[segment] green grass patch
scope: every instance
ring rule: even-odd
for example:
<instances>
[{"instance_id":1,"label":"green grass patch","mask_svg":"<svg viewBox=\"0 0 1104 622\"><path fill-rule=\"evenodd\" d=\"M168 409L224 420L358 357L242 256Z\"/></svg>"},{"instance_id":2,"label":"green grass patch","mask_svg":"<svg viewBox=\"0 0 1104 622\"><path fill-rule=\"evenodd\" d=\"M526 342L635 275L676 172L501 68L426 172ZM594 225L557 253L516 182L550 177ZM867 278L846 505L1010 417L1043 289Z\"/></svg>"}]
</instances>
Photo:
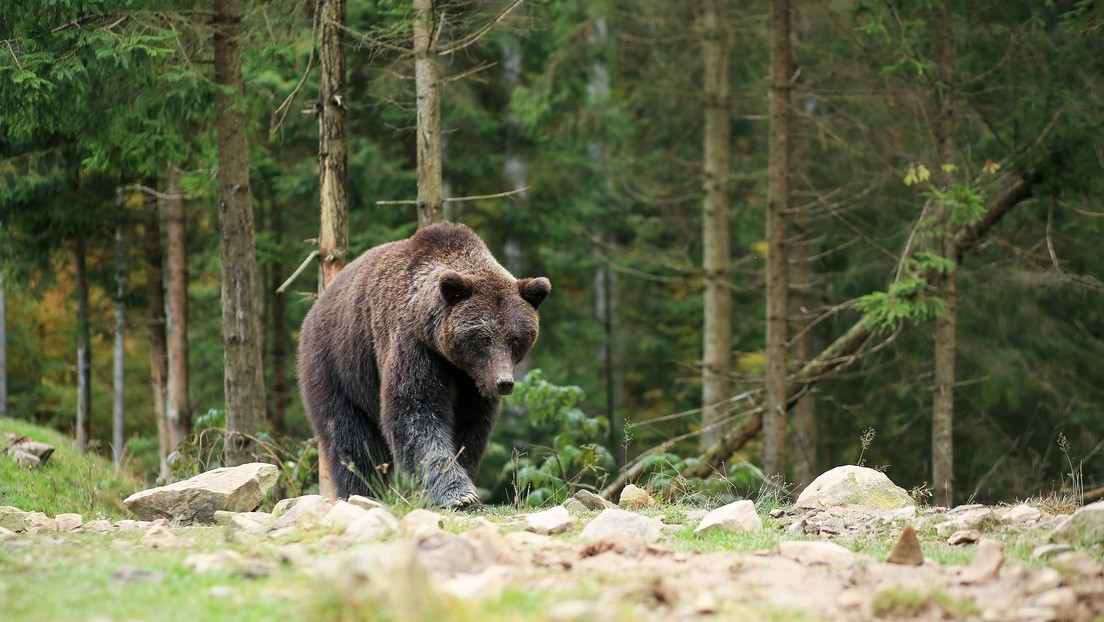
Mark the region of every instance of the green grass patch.
<instances>
[{"instance_id":1,"label":"green grass patch","mask_svg":"<svg viewBox=\"0 0 1104 622\"><path fill-rule=\"evenodd\" d=\"M12 433L52 445L56 448L47 462L38 468L32 469L23 468L7 456L0 456L0 505L13 506L26 511L40 511L52 517L60 513L81 513L86 520L104 517L120 519L129 515L121 501L127 496L146 487L145 483L125 469L117 471L108 459L89 453L79 455L72 441L58 432L23 421L0 417L0 444L7 446L7 434Z\"/></svg>"},{"instance_id":2,"label":"green grass patch","mask_svg":"<svg viewBox=\"0 0 1104 622\"><path fill-rule=\"evenodd\" d=\"M894 585L880 590L875 596L873 604L873 612L876 617L911 619L919 617L929 609L935 607L952 616L960 616L981 615L981 609L971 601L955 598L939 590L927 591L901 587Z\"/></svg>"}]
</instances>

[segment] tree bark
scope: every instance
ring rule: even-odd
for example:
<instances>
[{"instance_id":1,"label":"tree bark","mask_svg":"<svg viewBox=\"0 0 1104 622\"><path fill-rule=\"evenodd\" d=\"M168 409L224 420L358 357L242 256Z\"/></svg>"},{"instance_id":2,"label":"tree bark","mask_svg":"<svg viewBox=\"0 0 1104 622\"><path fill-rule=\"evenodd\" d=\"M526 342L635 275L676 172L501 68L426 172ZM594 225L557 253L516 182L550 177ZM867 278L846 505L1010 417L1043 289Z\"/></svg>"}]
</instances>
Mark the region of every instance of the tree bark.
<instances>
[{"instance_id":1,"label":"tree bark","mask_svg":"<svg viewBox=\"0 0 1104 622\"><path fill-rule=\"evenodd\" d=\"M442 184L440 110L440 77L434 40L437 27L433 0L412 0L415 11L413 26L417 120L416 134L418 191L416 201L419 227L442 221L444 197Z\"/></svg>"},{"instance_id":2,"label":"tree bark","mask_svg":"<svg viewBox=\"0 0 1104 622\"><path fill-rule=\"evenodd\" d=\"M173 451L191 432L191 415L189 393L187 326L188 320L186 231L187 227L185 200L180 182L181 171L171 164L167 171L166 196L166 215L168 250L167 307L167 350L168 360L166 413L168 429L168 450Z\"/></svg>"},{"instance_id":3,"label":"tree bark","mask_svg":"<svg viewBox=\"0 0 1104 622\"><path fill-rule=\"evenodd\" d=\"M705 103L703 135L703 284L704 288L703 321L702 412L702 432L701 441L703 450L715 443L726 431L722 426L729 412L731 357L731 293L726 284L730 260L730 234L728 220L727 186L730 143L728 58L724 0L707 0L703 5L702 47Z\"/></svg>"},{"instance_id":4,"label":"tree bark","mask_svg":"<svg viewBox=\"0 0 1104 622\"><path fill-rule=\"evenodd\" d=\"M861 347L871 336L873 331L861 317L843 334L795 373L791 382L787 383L786 403L791 406L805 390L856 360ZM1015 206L1031 197L1034 186L1042 180L1038 174L1006 174L993 184L1003 188L999 195L988 202L985 215L980 219L961 228L951 236L954 241L953 252L956 262L960 262L964 254L977 245L981 238ZM709 465L722 464L759 433L763 425L764 405L757 404L743 411L744 421L732 430L699 457L698 464L683 471L683 477L709 477L715 472ZM602 491L603 496L610 497L627 483L638 479L643 472L646 461L638 459L633 466L627 469ZM935 273L929 272L919 276L933 280Z\"/></svg>"},{"instance_id":5,"label":"tree bark","mask_svg":"<svg viewBox=\"0 0 1104 622\"><path fill-rule=\"evenodd\" d=\"M114 390L113 411L113 456L114 466L118 469L122 467L125 432L124 428L125 350L125 300L126 248L123 225L124 211L123 188L116 188L118 216L120 220L115 229L115 281L116 285L115 308L113 386Z\"/></svg>"},{"instance_id":6,"label":"tree bark","mask_svg":"<svg viewBox=\"0 0 1104 622\"><path fill-rule=\"evenodd\" d=\"M86 249L84 233L79 231L75 240L75 292L77 299L77 356L78 378L78 399L75 436L78 451L82 454L86 451L88 438L91 401L90 372L90 311L88 279L86 265Z\"/></svg>"},{"instance_id":7,"label":"tree bark","mask_svg":"<svg viewBox=\"0 0 1104 622\"><path fill-rule=\"evenodd\" d=\"M932 411L932 477L935 501L950 508L954 502L954 396L956 341L956 316L957 296L954 269L937 276L934 282L937 296L945 302L944 311L937 317L934 356L934 389ZM937 178L943 190L949 190L954 181L953 171L946 167L954 164L955 148L955 120L953 87L955 50L953 35L953 18L946 2L936 11L934 55L937 82L934 105L936 110ZM939 246L938 251L944 258L955 259L954 241L948 233L952 222L951 206L943 205L937 219L939 230L934 237Z\"/></svg>"},{"instance_id":8,"label":"tree bark","mask_svg":"<svg viewBox=\"0 0 1104 622\"><path fill-rule=\"evenodd\" d=\"M786 386L788 286L786 244L790 189L790 104L791 79L794 74L791 44L791 0L771 0L771 78L769 110L770 119L768 200L766 233L767 241L766 292L766 395L763 448L763 471L769 477L776 476L784 479L786 474L785 455L787 398Z\"/></svg>"},{"instance_id":9,"label":"tree bark","mask_svg":"<svg viewBox=\"0 0 1104 622\"><path fill-rule=\"evenodd\" d=\"M166 378L168 371L168 361L166 335L165 296L163 281L163 258L160 219L156 197L143 193L144 241L144 252L148 317L148 328L150 359L150 377L159 443L159 481L168 482L171 476L167 460L168 455L176 448L171 441L170 427L166 413ZM154 182L147 181L147 185L153 186Z\"/></svg>"},{"instance_id":10,"label":"tree bark","mask_svg":"<svg viewBox=\"0 0 1104 622\"><path fill-rule=\"evenodd\" d=\"M0 269L0 416L5 416L7 413L7 398L8 394L7 381L7 343L6 320L6 304L3 272Z\"/></svg>"},{"instance_id":11,"label":"tree bark","mask_svg":"<svg viewBox=\"0 0 1104 622\"><path fill-rule=\"evenodd\" d=\"M345 0L323 0L321 4L320 82L319 159L321 222L319 249L321 260L319 291L324 290L346 264L348 252L347 130L345 102L346 60L343 26L345 22L346 6Z\"/></svg>"},{"instance_id":12,"label":"tree bark","mask_svg":"<svg viewBox=\"0 0 1104 622\"><path fill-rule=\"evenodd\" d=\"M240 32L241 9L239 0L214 0L214 57L216 90L216 122L218 138L222 329L225 369L224 378L227 436L224 447L224 464L237 465L254 460L256 449L252 440L265 420L264 388L259 325L260 311L254 228L249 175L249 154L247 146L241 75Z\"/></svg>"}]
</instances>

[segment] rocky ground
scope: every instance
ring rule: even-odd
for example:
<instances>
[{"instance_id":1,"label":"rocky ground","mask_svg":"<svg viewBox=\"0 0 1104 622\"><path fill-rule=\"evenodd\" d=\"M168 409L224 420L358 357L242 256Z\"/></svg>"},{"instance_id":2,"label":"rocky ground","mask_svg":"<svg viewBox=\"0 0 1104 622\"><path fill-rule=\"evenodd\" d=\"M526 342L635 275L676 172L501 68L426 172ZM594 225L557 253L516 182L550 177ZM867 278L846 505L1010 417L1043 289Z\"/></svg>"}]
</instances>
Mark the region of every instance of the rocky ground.
<instances>
[{"instance_id":1,"label":"rocky ground","mask_svg":"<svg viewBox=\"0 0 1104 622\"><path fill-rule=\"evenodd\" d=\"M17 598L22 573L31 573L43 551L109 546L115 554L132 550L136 565L112 562L111 580L151 582L171 599L171 583L214 572L227 581L204 587L208 598L232 598L252 581L267 580L265 595L281 602L290 619L463 619L466 610L499 612L478 619L508 619L510 609L526 609L523 619L572 620L676 619L872 620L877 619L986 620L1104 620L1104 502L1083 507L1071 517L1029 504L995 507L918 508L880 472L843 466L824 475L791 506L759 510L748 500L710 511L657 504L643 489L628 487L618 505L584 492L562 505L530 514L501 508L473 514L390 508L360 496L336 503L315 495L283 500L269 513L253 512L276 479L276 467L260 464L214 471L178 484L133 495L126 504L140 520L83 520L79 513L54 516L0 506L0 601L12 596L14 620L37 619L33 602ZM158 570L159 554L178 561L180 570ZM126 619L163 619L152 615L130 614Z\"/></svg>"}]
</instances>

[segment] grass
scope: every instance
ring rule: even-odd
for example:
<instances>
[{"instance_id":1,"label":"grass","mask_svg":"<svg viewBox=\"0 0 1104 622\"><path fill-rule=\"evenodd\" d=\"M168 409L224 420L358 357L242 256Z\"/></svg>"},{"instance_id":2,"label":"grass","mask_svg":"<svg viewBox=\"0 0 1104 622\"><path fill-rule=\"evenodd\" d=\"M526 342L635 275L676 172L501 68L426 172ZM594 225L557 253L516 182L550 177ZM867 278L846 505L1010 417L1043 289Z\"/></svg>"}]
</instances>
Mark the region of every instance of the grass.
<instances>
[{"instance_id":1,"label":"grass","mask_svg":"<svg viewBox=\"0 0 1104 622\"><path fill-rule=\"evenodd\" d=\"M955 598L939 590L917 590L894 585L881 590L876 594L873 604L873 612L876 617L911 619L918 617L930 608L935 607L952 616L976 616L982 613L979 607L971 601Z\"/></svg>"},{"instance_id":2,"label":"grass","mask_svg":"<svg viewBox=\"0 0 1104 622\"><path fill-rule=\"evenodd\" d=\"M146 484L125 470L117 472L109 460L94 454L80 455L71 440L56 431L11 418L0 418L0 445L7 446L7 433L25 436L54 446L55 450L47 462L36 469L24 469L7 456L0 456L0 505L10 505L26 511L40 511L52 517L60 513L81 513L86 520L101 518L121 519L129 515L121 501L131 493L144 489Z\"/></svg>"}]
</instances>

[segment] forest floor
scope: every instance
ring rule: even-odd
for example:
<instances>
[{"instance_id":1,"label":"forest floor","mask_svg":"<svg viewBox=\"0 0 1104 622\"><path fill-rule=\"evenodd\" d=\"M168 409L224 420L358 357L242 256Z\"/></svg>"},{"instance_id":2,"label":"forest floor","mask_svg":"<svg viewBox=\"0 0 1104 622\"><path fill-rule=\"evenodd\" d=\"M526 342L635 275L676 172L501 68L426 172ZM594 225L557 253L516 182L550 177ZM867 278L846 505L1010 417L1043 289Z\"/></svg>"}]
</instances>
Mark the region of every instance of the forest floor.
<instances>
[{"instance_id":1,"label":"forest floor","mask_svg":"<svg viewBox=\"0 0 1104 622\"><path fill-rule=\"evenodd\" d=\"M701 510L685 506L662 506L637 512L665 522L661 535L651 543L622 532L584 539L580 530L598 515L598 511L576 512L566 533L542 536L525 530L525 517L511 508L492 508L480 515L412 511L403 518L401 531L384 542L360 543L321 526L248 531L228 526L180 527L124 521L86 522L79 532L0 535L0 607L5 621L56 620L514 620L862 620L885 619L962 620L1104 620L1104 566L1101 551L1047 547L1047 514L1026 523L1007 518L1009 507L981 516L989 508L923 509L907 521L915 525L925 560L919 567L884 562L906 521L858 512L762 512L763 530L745 533L715 532L694 536ZM956 513L983 517L976 524L982 544L949 545L940 529Z\"/></svg>"}]
</instances>

